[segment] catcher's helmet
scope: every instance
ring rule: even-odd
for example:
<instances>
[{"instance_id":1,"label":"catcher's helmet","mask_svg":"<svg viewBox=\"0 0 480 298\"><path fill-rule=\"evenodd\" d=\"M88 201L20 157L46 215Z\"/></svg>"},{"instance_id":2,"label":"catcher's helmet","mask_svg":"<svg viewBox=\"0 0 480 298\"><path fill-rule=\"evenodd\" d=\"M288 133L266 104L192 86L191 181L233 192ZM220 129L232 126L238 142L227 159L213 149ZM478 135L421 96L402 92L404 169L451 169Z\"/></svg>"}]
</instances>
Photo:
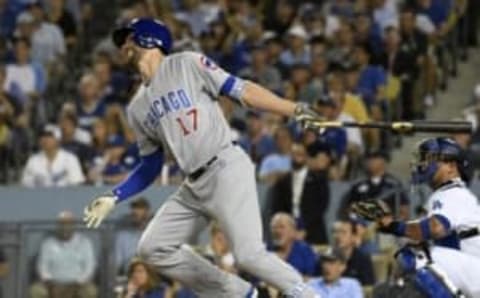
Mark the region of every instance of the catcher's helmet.
<instances>
[{"instance_id":1,"label":"catcher's helmet","mask_svg":"<svg viewBox=\"0 0 480 298\"><path fill-rule=\"evenodd\" d=\"M137 18L130 21L129 23L114 30L112 37L115 45L120 48L125 42L128 36L132 34L133 41L140 47L148 49L157 48L161 49L164 54L168 54L172 47L172 36L169 29L161 21L149 18Z\"/></svg>"},{"instance_id":2,"label":"catcher's helmet","mask_svg":"<svg viewBox=\"0 0 480 298\"><path fill-rule=\"evenodd\" d=\"M432 180L438 168L437 162L441 161L446 162L455 162L457 166L462 179L467 182L469 177L466 177L466 170L469 165L464 151L453 139L444 137L439 137L435 138L431 138L421 141L418 145L415 153L415 158L412 164L412 183L430 183Z\"/></svg>"}]
</instances>

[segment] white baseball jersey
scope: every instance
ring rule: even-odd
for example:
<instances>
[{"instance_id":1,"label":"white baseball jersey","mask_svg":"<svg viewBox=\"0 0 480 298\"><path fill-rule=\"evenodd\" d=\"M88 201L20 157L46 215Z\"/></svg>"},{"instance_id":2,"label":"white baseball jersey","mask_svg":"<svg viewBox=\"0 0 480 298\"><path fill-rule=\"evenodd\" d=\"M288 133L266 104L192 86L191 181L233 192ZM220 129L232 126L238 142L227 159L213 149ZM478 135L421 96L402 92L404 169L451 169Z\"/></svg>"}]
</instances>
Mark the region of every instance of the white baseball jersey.
<instances>
[{"instance_id":1,"label":"white baseball jersey","mask_svg":"<svg viewBox=\"0 0 480 298\"><path fill-rule=\"evenodd\" d=\"M137 91L130 104L127 111L130 124L134 130L141 155L147 155L152 153L164 144L168 147L176 159L181 169L186 173L191 173L203 165L224 148L231 144L232 140L231 131L216 100L220 94L229 95L234 98L239 98L243 87L243 81L229 74L202 55L194 52L182 52L165 57L149 84L142 84Z\"/></svg>"},{"instance_id":2,"label":"white baseball jersey","mask_svg":"<svg viewBox=\"0 0 480 298\"><path fill-rule=\"evenodd\" d=\"M439 266L456 288L460 289L467 297L480 298L480 283L478 283L478 278L480 275L480 258L475 257L457 250L440 247L432 247L431 252L431 256L434 263Z\"/></svg>"},{"instance_id":3,"label":"white baseball jersey","mask_svg":"<svg viewBox=\"0 0 480 298\"><path fill-rule=\"evenodd\" d=\"M452 182L436 190L430 197L426 205L426 209L429 216L437 214L446 217L451 224L451 229L458 233L459 232L480 226L480 205L477 198L466 186L460 179L456 179ZM459 246L462 251L476 256L480 257L480 235L474 237L465 239L460 241ZM448 247L458 246L458 244L452 243L459 239L453 235L437 242L437 244L450 246Z\"/></svg>"}]
</instances>

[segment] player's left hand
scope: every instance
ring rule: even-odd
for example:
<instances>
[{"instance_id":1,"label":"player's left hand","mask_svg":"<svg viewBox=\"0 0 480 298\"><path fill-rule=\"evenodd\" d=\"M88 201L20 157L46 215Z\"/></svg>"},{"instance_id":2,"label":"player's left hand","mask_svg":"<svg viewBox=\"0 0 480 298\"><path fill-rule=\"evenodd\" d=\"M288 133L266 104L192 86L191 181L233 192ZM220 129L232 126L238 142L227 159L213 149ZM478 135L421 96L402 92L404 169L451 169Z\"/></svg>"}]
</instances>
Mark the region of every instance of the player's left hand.
<instances>
[{"instance_id":1,"label":"player's left hand","mask_svg":"<svg viewBox=\"0 0 480 298\"><path fill-rule=\"evenodd\" d=\"M97 228L101 223L104 220L114 207L117 199L115 195L109 193L97 197L85 208L84 213L84 221L88 228Z\"/></svg>"}]
</instances>

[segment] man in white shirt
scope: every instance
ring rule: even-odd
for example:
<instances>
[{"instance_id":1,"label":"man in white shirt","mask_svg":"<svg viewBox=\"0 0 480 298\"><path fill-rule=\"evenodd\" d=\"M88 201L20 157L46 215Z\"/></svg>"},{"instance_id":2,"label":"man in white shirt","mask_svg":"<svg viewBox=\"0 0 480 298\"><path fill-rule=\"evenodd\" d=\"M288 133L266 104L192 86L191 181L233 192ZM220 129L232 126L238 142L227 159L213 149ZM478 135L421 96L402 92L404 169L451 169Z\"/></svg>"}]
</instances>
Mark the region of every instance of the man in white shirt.
<instances>
[{"instance_id":1,"label":"man in white shirt","mask_svg":"<svg viewBox=\"0 0 480 298\"><path fill-rule=\"evenodd\" d=\"M31 289L31 298L64 297L92 298L97 297L97 291L95 286L91 281L93 277L97 263L95 256L94 248L91 240L84 235L75 231L74 226L75 219L72 213L68 211L64 211L59 214L56 235L45 239L42 243L38 258L37 268L40 282L34 284Z\"/></svg>"},{"instance_id":2,"label":"man in white shirt","mask_svg":"<svg viewBox=\"0 0 480 298\"><path fill-rule=\"evenodd\" d=\"M54 134L56 129L47 125L40 135L40 144L41 151L30 156L24 170L21 183L25 186L30 187L60 187L77 185L82 184L85 180L78 158L74 155L64 150L59 147L59 136Z\"/></svg>"}]
</instances>

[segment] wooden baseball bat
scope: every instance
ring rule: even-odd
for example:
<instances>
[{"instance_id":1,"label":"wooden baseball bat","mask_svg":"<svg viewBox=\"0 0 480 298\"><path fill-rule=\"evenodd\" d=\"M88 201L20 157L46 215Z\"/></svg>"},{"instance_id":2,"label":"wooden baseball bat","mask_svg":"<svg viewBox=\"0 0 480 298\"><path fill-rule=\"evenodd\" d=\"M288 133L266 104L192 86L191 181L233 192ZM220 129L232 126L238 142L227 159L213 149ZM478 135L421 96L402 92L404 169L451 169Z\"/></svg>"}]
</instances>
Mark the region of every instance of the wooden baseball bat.
<instances>
[{"instance_id":1,"label":"wooden baseball bat","mask_svg":"<svg viewBox=\"0 0 480 298\"><path fill-rule=\"evenodd\" d=\"M319 120L317 121L307 121L309 122L307 126L320 129L336 127L355 127L364 129L365 128L386 129L396 133L405 134L418 132L441 133L473 133L473 127L471 123L466 121L406 121L391 122L385 121L357 122L327 121Z\"/></svg>"}]
</instances>

